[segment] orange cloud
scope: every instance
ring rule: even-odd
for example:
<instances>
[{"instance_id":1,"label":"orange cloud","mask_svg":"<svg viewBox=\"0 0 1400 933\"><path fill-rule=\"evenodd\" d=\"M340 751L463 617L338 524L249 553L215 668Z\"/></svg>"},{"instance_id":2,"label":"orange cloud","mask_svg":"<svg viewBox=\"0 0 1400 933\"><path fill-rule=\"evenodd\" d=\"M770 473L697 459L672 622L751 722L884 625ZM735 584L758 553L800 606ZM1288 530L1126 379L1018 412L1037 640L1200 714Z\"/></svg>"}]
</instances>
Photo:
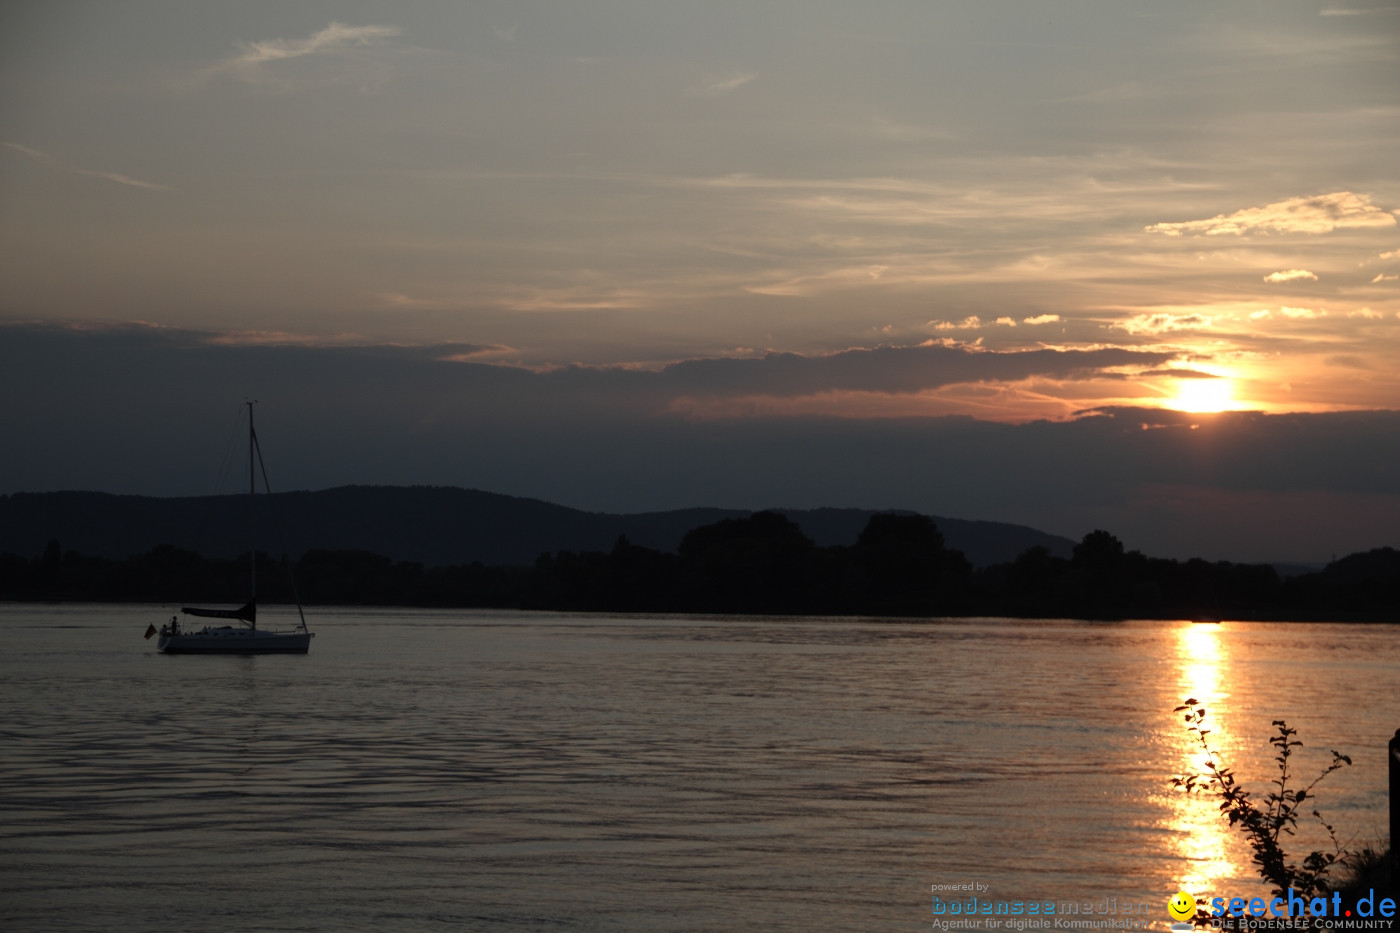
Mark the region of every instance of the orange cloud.
<instances>
[{"instance_id":1,"label":"orange cloud","mask_svg":"<svg viewBox=\"0 0 1400 933\"><path fill-rule=\"evenodd\" d=\"M933 321L928 323L935 329L940 330L963 329L977 329L981 327L981 321L979 317L975 315L971 315L956 323L948 321Z\"/></svg>"},{"instance_id":2,"label":"orange cloud","mask_svg":"<svg viewBox=\"0 0 1400 933\"><path fill-rule=\"evenodd\" d=\"M1179 315L1165 312L1150 313L1139 314L1120 322L1113 323L1113 327L1122 329L1133 335L1146 334L1158 334L1179 331L1197 330L1212 327L1212 317L1196 313Z\"/></svg>"},{"instance_id":3,"label":"orange cloud","mask_svg":"<svg viewBox=\"0 0 1400 933\"><path fill-rule=\"evenodd\" d=\"M1202 220L1156 223L1145 228L1146 232L1177 236L1186 234L1207 236L1282 233L1328 233L1338 229L1391 227L1396 225L1396 217L1388 211L1372 203L1369 195L1343 191L1318 196L1293 198Z\"/></svg>"},{"instance_id":4,"label":"orange cloud","mask_svg":"<svg viewBox=\"0 0 1400 933\"><path fill-rule=\"evenodd\" d=\"M1264 277L1263 281L1273 284L1297 281L1318 281L1318 276L1310 271L1302 269L1290 269L1272 273Z\"/></svg>"}]
</instances>

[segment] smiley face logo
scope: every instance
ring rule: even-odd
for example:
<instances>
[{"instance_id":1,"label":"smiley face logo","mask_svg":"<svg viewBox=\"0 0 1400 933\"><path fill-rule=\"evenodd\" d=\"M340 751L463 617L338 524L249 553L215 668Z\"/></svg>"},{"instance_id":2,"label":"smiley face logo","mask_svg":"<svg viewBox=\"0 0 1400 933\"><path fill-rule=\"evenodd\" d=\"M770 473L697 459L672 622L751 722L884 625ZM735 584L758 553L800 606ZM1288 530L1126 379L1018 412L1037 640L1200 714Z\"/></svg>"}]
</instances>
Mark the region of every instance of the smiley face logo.
<instances>
[{"instance_id":1,"label":"smiley face logo","mask_svg":"<svg viewBox=\"0 0 1400 933\"><path fill-rule=\"evenodd\" d=\"M1168 911L1173 920L1180 921L1186 921L1195 916L1196 902L1192 895L1183 891L1179 891L1170 898L1168 904Z\"/></svg>"}]
</instances>

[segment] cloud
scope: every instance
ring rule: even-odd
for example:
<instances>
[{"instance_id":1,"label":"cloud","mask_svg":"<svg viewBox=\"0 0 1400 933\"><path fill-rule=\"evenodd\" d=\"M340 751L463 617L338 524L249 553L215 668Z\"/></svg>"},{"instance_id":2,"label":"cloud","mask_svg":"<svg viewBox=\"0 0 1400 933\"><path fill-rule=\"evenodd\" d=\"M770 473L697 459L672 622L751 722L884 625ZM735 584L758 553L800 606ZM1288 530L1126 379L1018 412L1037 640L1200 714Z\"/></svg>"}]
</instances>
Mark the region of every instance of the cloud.
<instances>
[{"instance_id":1,"label":"cloud","mask_svg":"<svg viewBox=\"0 0 1400 933\"><path fill-rule=\"evenodd\" d=\"M19 144L6 141L3 145L8 148L18 151L37 160L44 161L52 161L52 156L39 150L24 146Z\"/></svg>"},{"instance_id":2,"label":"cloud","mask_svg":"<svg viewBox=\"0 0 1400 933\"><path fill-rule=\"evenodd\" d=\"M1122 329L1133 335L1156 334L1204 329L1212 326L1212 318L1198 313L1186 314L1175 314L1164 312L1138 314L1126 320L1113 323L1112 327Z\"/></svg>"},{"instance_id":3,"label":"cloud","mask_svg":"<svg viewBox=\"0 0 1400 933\"><path fill-rule=\"evenodd\" d=\"M1017 381L1035 377L1072 380L1095 378L1107 370L1125 366L1158 366L1177 357L1175 352L1110 347L1080 350L1042 349L1019 351L990 351L960 346L926 344L917 346L860 348L821 355L770 352L761 357L742 359L714 358L681 361L666 367L657 374L657 387L662 395L749 396L796 397L828 392L916 393L957 384Z\"/></svg>"},{"instance_id":4,"label":"cloud","mask_svg":"<svg viewBox=\"0 0 1400 933\"><path fill-rule=\"evenodd\" d=\"M846 349L821 355L771 351L758 356L689 358L658 367L561 365L534 370L496 363L470 362L444 363L502 349L491 345L452 344L413 346L368 345L351 337L327 341L276 331L201 332L113 325L81 326L0 325L0 334L37 343L118 347L137 343L152 350L176 347L207 355L219 350L243 353L252 361L260 353L279 354L285 362L296 358L316 372L344 371L347 378L358 365L380 374L374 381L396 371L405 384L447 399L470 389L498 402L508 393L512 401L501 410L538 403L552 409L563 403L604 413L614 411L665 413L678 398L806 397L825 393L860 392L894 395L911 394L959 384L1011 382L1032 378L1063 380L1093 379L1112 369L1162 367L1180 356L1174 351L1111 347L1001 351L935 343ZM404 364L427 367L414 372Z\"/></svg>"},{"instance_id":5,"label":"cloud","mask_svg":"<svg viewBox=\"0 0 1400 933\"><path fill-rule=\"evenodd\" d=\"M376 294L376 298L388 307L396 309L408 309L435 308L439 306L439 302L434 300L412 296L405 293L384 291Z\"/></svg>"},{"instance_id":6,"label":"cloud","mask_svg":"<svg viewBox=\"0 0 1400 933\"><path fill-rule=\"evenodd\" d=\"M48 153L11 142L3 142L4 146L24 154L38 161L50 164L68 173L99 178L129 186L152 190L176 191L172 186L142 180L118 173L101 171L76 167L65 164Z\"/></svg>"},{"instance_id":7,"label":"cloud","mask_svg":"<svg viewBox=\"0 0 1400 933\"><path fill-rule=\"evenodd\" d=\"M243 331L231 331L213 336L206 342L215 346L324 346L334 342L317 337L280 331L260 330L256 331L245 330Z\"/></svg>"},{"instance_id":8,"label":"cloud","mask_svg":"<svg viewBox=\"0 0 1400 933\"><path fill-rule=\"evenodd\" d=\"M1388 274L1381 273L1383 274L1378 274L1371 280L1369 284L1376 284L1387 281L1392 281L1400 279L1400 275Z\"/></svg>"},{"instance_id":9,"label":"cloud","mask_svg":"<svg viewBox=\"0 0 1400 933\"><path fill-rule=\"evenodd\" d=\"M780 281L743 285L744 290L755 294L794 297L815 295L827 290L862 287L882 280L889 268L887 264L869 264L860 266L829 269L809 274L789 275Z\"/></svg>"},{"instance_id":10,"label":"cloud","mask_svg":"<svg viewBox=\"0 0 1400 933\"><path fill-rule=\"evenodd\" d=\"M1140 372L1135 374L1135 378L1148 377L1165 377L1191 379L1218 379L1223 377L1213 373L1182 368L1160 368Z\"/></svg>"},{"instance_id":11,"label":"cloud","mask_svg":"<svg viewBox=\"0 0 1400 933\"><path fill-rule=\"evenodd\" d=\"M1241 412L1207 415L1127 408L1102 408L1065 421L991 422L968 417L843 418L814 415L698 420L675 416L666 406L679 396L809 393L841 386L905 392L952 381L1087 377L1126 367L1171 371L1172 355L1119 349L993 353L941 347L874 348L817 356L771 354L748 360L701 359L651 371L574 367L542 372L480 362L445 362L442 347L216 345L212 336L164 328L0 326L0 382L26 388L25 404L0 408L0 431L22 456L0 457L0 492L76 488L162 495L208 494L209 471L198 467L223 450L230 421L243 395L262 399L260 436L278 455L275 482L281 489L321 489L350 483L456 485L540 498L586 509L629 512L694 506L903 508L1031 524L1075 537L1102 526L1149 553L1166 540L1159 526L1143 523L1139 506L1143 484L1170 484L1210 491L1210 509L1162 514L1192 531L1179 556L1276 559L1318 548L1319 527L1290 508L1299 489L1328 495L1341 551L1394 543L1400 508L1400 411L1275 415ZM1230 505L1243 495L1266 494L1273 525L1251 524ZM1216 554L1220 534L1238 529L1239 550Z\"/></svg>"},{"instance_id":12,"label":"cloud","mask_svg":"<svg viewBox=\"0 0 1400 933\"><path fill-rule=\"evenodd\" d=\"M1301 269L1290 269L1272 273L1264 277L1263 281L1275 284L1303 280L1318 281L1318 276L1310 271Z\"/></svg>"},{"instance_id":13,"label":"cloud","mask_svg":"<svg viewBox=\"0 0 1400 933\"><path fill-rule=\"evenodd\" d=\"M1218 215L1210 219L1171 223L1156 223L1145 228L1146 232L1175 236L1187 234L1208 236L1280 233L1328 233L1338 229L1391 227L1396 225L1396 218L1391 213L1372 203L1369 195L1342 191L1318 196L1293 198L1258 207L1247 208L1228 215Z\"/></svg>"},{"instance_id":14,"label":"cloud","mask_svg":"<svg viewBox=\"0 0 1400 933\"><path fill-rule=\"evenodd\" d=\"M504 306L519 312L580 311L637 308L645 306L656 297L644 289L624 286L608 286L588 284L550 288L533 288L523 289L503 299Z\"/></svg>"},{"instance_id":15,"label":"cloud","mask_svg":"<svg viewBox=\"0 0 1400 933\"><path fill-rule=\"evenodd\" d=\"M1289 307L1285 306L1280 309L1280 313L1287 318L1296 319L1315 319L1327 316L1327 311L1308 308Z\"/></svg>"},{"instance_id":16,"label":"cloud","mask_svg":"<svg viewBox=\"0 0 1400 933\"><path fill-rule=\"evenodd\" d=\"M81 169L71 169L74 173L87 176L101 178L125 185L152 190L177 190L170 186L141 180L118 173Z\"/></svg>"},{"instance_id":17,"label":"cloud","mask_svg":"<svg viewBox=\"0 0 1400 933\"><path fill-rule=\"evenodd\" d=\"M724 76L707 78L692 90L692 95L700 97L715 97L727 94L753 81L757 76L757 72L735 72Z\"/></svg>"},{"instance_id":18,"label":"cloud","mask_svg":"<svg viewBox=\"0 0 1400 933\"><path fill-rule=\"evenodd\" d=\"M1367 8L1361 9L1339 8L1325 8L1319 11L1319 16L1330 17L1345 17L1358 16L1379 13L1388 13L1394 11L1389 8Z\"/></svg>"},{"instance_id":19,"label":"cloud","mask_svg":"<svg viewBox=\"0 0 1400 933\"><path fill-rule=\"evenodd\" d=\"M928 323L936 330L968 329L979 329L982 323L979 317L975 315L970 315L959 322L941 321L932 321Z\"/></svg>"},{"instance_id":20,"label":"cloud","mask_svg":"<svg viewBox=\"0 0 1400 933\"><path fill-rule=\"evenodd\" d=\"M1013 327L1018 326L1014 318L1002 316L1004 317L999 317L995 320L995 324L999 326L1004 326Z\"/></svg>"},{"instance_id":21,"label":"cloud","mask_svg":"<svg viewBox=\"0 0 1400 933\"><path fill-rule=\"evenodd\" d=\"M402 31L395 27L373 25L354 27L333 21L327 27L305 39L299 40L275 39L249 43L239 43L243 53L227 61L231 67L240 68L254 67L264 63L320 54L331 54L358 47L366 47L399 35Z\"/></svg>"},{"instance_id":22,"label":"cloud","mask_svg":"<svg viewBox=\"0 0 1400 933\"><path fill-rule=\"evenodd\" d=\"M220 74L226 74L247 82L260 84L277 82L271 69L278 64L300 59L337 58L363 54L401 34L399 27L377 25L351 26L333 20L328 26L303 39L278 38L254 42L238 42L239 53L220 61L204 71L200 77L206 78ZM362 74L358 77L371 85L381 82L386 76L382 74L368 76Z\"/></svg>"},{"instance_id":23,"label":"cloud","mask_svg":"<svg viewBox=\"0 0 1400 933\"><path fill-rule=\"evenodd\" d=\"M1348 313L1348 317L1356 317L1375 320L1384 319L1384 314L1368 307L1356 310Z\"/></svg>"},{"instance_id":24,"label":"cloud","mask_svg":"<svg viewBox=\"0 0 1400 933\"><path fill-rule=\"evenodd\" d=\"M1060 316L1056 314L1042 314L1036 316L1024 318L1023 323L1030 325L1038 325L1057 322L1061 320Z\"/></svg>"}]
</instances>

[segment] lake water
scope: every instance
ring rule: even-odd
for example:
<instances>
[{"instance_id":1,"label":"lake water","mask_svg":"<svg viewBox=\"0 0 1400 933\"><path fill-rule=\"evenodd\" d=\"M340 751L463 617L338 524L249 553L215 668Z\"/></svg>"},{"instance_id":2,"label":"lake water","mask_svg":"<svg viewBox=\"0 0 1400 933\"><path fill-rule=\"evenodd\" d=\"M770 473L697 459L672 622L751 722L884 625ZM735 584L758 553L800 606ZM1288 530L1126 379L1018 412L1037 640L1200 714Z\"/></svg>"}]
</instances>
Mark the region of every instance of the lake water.
<instances>
[{"instance_id":1,"label":"lake water","mask_svg":"<svg viewBox=\"0 0 1400 933\"><path fill-rule=\"evenodd\" d=\"M928 930L933 884L981 884L984 898L1114 903L1118 916L1145 902L1150 929L1165 929L1165 899L1181 886L1197 894L1263 894L1242 843L1228 833L1212 802L1174 794L1168 780L1202 760L1172 707L1189 694L1205 701L1226 759L1260 792L1271 777L1270 720L1284 718L1300 730L1302 773L1310 780L1337 747L1356 762L1319 785L1317 801L1344 840L1372 844L1386 835L1386 742L1400 724L1400 630L1393 626L988 620L908 621L708 617L624 617L465 611L323 610L308 614L317 636L307 657L160 656L142 631L171 614L163 607L0 606L0 802L0 913L8 928L32 930Z\"/></svg>"}]
</instances>

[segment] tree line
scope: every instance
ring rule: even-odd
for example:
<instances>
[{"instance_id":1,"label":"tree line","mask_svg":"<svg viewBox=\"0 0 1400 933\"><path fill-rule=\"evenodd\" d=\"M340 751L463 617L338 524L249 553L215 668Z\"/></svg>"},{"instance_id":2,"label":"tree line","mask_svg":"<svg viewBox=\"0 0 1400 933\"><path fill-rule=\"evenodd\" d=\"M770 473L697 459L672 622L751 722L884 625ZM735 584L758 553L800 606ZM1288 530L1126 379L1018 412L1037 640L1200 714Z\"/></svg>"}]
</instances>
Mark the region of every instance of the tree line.
<instances>
[{"instance_id":1,"label":"tree line","mask_svg":"<svg viewBox=\"0 0 1400 933\"><path fill-rule=\"evenodd\" d=\"M530 567L469 565L427 566L363 551L309 550L289 569L263 552L256 554L260 601L329 605L509 608L574 611L1052 617L1099 619L1150 618L1400 621L1400 550L1384 548L1345 557L1317 572L1284 578L1270 565L1151 558L1126 548L1106 530L1086 534L1067 560L1036 546L1010 562L974 570L961 552L947 547L933 519L919 515L876 514L851 546L818 547L792 520L772 511L696 527L685 535L674 554L638 546L619 536L611 551L543 553ZM177 604L242 602L247 599L249 559L215 560L166 545L123 561L83 556L52 542L38 558L0 554L0 600L125 601Z\"/></svg>"}]
</instances>

